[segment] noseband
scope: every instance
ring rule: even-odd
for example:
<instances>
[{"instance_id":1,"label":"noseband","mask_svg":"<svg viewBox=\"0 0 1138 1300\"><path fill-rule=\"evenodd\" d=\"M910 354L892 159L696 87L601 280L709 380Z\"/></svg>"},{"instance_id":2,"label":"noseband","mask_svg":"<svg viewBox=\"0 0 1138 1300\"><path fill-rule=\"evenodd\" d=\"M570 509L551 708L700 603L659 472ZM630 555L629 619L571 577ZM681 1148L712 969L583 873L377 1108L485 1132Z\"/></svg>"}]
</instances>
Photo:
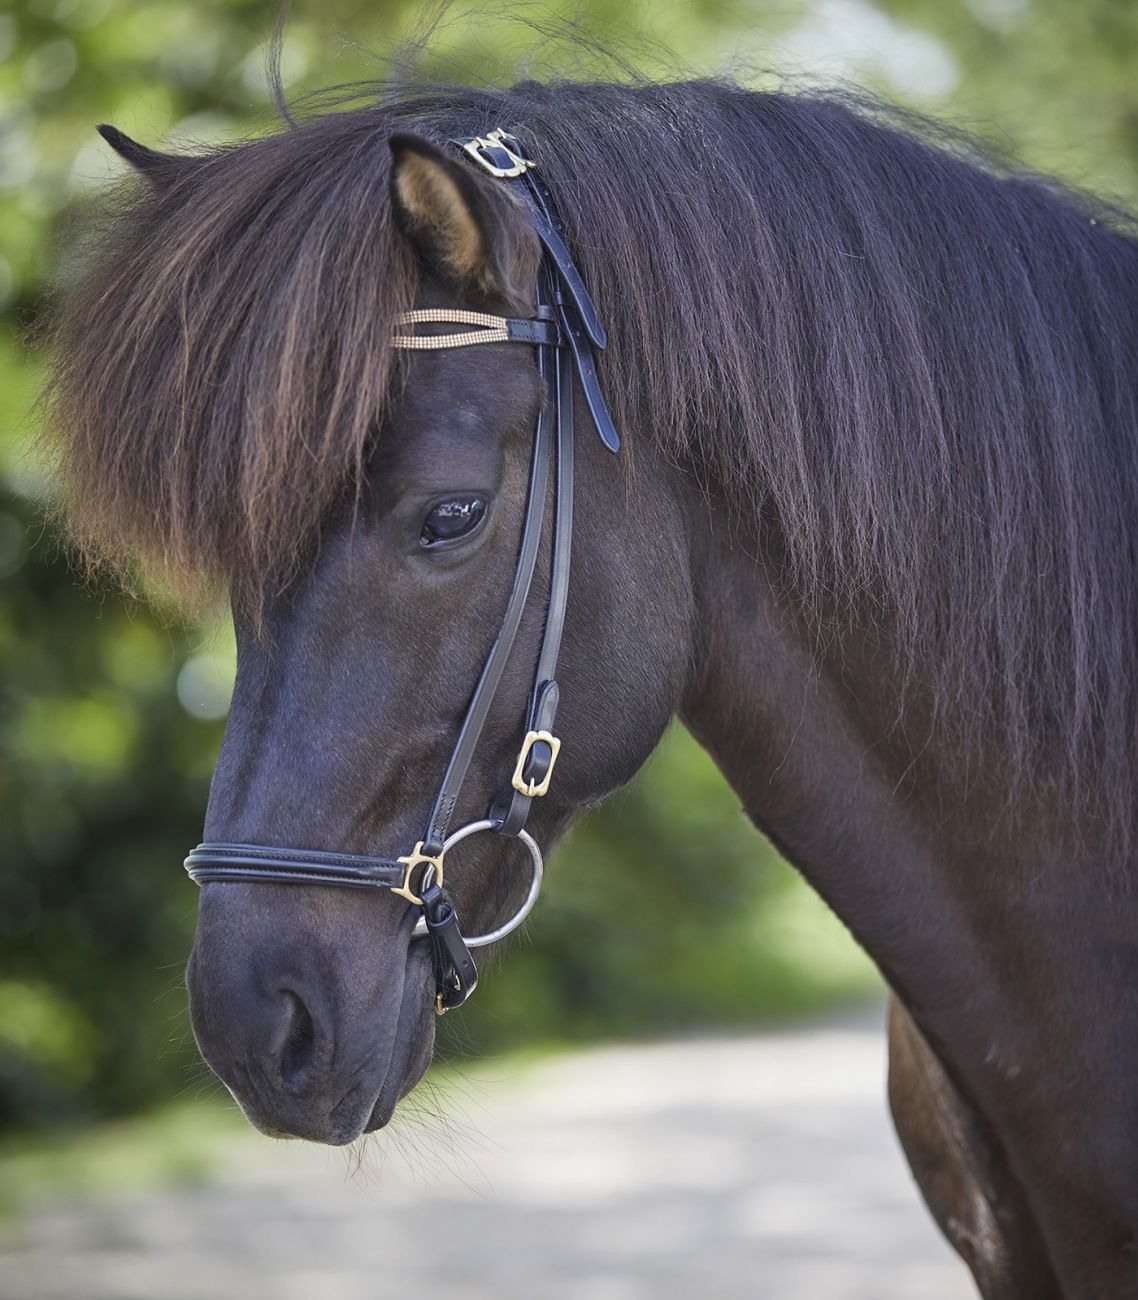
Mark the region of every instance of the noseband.
<instances>
[{"instance_id":1,"label":"noseband","mask_svg":"<svg viewBox=\"0 0 1138 1300\"><path fill-rule=\"evenodd\" d=\"M185 867L195 884L259 881L387 889L421 910L412 937L430 937L438 1013L462 1004L476 988L477 970L469 949L497 941L519 926L535 905L544 872L540 847L524 828L533 802L548 792L561 744L553 729L559 700L556 670L567 603L571 554L574 469L574 375L602 441L611 452L621 445L597 380L593 350L606 347L606 334L564 239L552 200L514 136L498 129L487 136L453 141L475 164L522 193L543 251L533 319L516 319L463 310L421 309L401 314L392 346L408 350L435 350L495 343L517 343L533 347L546 393L535 426L527 498L512 589L499 632L483 664L422 838L408 854L395 858L229 843L202 843L186 858ZM520 745L509 783L492 802L487 815L448 834L450 821L518 632L533 581L554 458L556 462L549 603ZM529 851L532 871L530 889L518 910L500 927L479 936L464 939L454 906L444 887L446 852L480 831L517 838ZM418 334L417 327L464 326L462 331Z\"/></svg>"}]
</instances>

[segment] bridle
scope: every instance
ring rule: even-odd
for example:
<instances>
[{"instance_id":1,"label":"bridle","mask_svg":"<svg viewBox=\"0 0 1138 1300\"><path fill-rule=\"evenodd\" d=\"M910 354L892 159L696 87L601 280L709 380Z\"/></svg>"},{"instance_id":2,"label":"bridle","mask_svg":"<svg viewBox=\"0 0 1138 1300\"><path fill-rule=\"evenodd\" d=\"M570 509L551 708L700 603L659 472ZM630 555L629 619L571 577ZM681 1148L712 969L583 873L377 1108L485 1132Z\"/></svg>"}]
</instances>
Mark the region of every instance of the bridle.
<instances>
[{"instance_id":1,"label":"bridle","mask_svg":"<svg viewBox=\"0 0 1138 1300\"><path fill-rule=\"evenodd\" d=\"M499 128L485 136L451 141L482 169L521 192L543 249L534 318L510 318L463 310L419 309L401 314L392 346L408 350L435 350L495 343L517 343L534 347L545 393L535 426L526 503L512 588L499 630L476 683L421 840L408 854L395 858L234 843L201 843L186 857L185 868L196 884L258 881L388 889L422 911L412 937L430 937L438 1013L462 1004L477 985L477 969L469 950L498 940L520 925L535 905L543 876L542 851L524 827L534 800L547 794L562 743L553 730L559 701L556 673L568 596L572 542L574 467L574 375L605 448L617 452L621 444L599 386L592 350L606 347L606 334L564 239L552 199L515 137ZM545 509L555 460L549 602L524 723L525 731L508 785L492 802L485 818L448 833L450 821L496 694L529 597L544 526ZM505 923L485 934L464 939L455 908L444 887L446 852L469 836L486 831L519 839L530 853L532 876L526 899ZM418 334L417 327L464 326L463 332Z\"/></svg>"}]
</instances>

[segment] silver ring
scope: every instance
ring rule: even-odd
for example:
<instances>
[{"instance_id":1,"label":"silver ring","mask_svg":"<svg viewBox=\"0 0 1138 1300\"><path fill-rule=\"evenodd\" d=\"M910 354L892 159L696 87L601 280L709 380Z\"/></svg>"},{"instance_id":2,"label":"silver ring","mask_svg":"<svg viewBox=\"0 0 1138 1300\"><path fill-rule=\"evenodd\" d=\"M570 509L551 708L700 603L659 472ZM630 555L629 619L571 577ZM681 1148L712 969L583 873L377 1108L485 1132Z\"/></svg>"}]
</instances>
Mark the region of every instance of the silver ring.
<instances>
[{"instance_id":1,"label":"silver ring","mask_svg":"<svg viewBox=\"0 0 1138 1300\"><path fill-rule=\"evenodd\" d=\"M467 948L475 948L489 945L505 937L516 929L528 916L535 905L540 892L543 876L543 857L538 844L528 832L520 830L515 837L527 848L531 859L532 877L528 893L516 912L504 924L489 932L475 937L463 937ZM443 856L453 846L477 833L494 830L496 824L488 819L468 824L458 829L448 837L443 846ZM428 932L425 919L420 917L412 932L412 939L427 937Z\"/></svg>"}]
</instances>

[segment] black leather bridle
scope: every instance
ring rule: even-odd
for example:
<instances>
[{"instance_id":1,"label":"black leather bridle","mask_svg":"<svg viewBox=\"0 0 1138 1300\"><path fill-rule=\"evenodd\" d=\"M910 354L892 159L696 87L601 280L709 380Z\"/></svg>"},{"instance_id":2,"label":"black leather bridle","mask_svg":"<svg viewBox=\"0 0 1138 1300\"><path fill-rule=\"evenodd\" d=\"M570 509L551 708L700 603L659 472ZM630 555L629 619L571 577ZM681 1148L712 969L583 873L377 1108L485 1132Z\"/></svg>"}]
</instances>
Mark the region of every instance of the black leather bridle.
<instances>
[{"instance_id":1,"label":"black leather bridle","mask_svg":"<svg viewBox=\"0 0 1138 1300\"><path fill-rule=\"evenodd\" d=\"M494 341L533 345L546 392L535 426L527 498L512 589L499 631L484 663L421 840L409 854L394 858L231 843L200 843L185 860L186 871L197 884L254 881L388 889L423 911L413 934L430 936L438 1012L463 1004L477 985L477 970L469 949L499 940L522 921L535 903L542 876L541 850L524 829L534 799L547 793L561 743L553 731L559 700L556 672L568 595L572 542L574 463L574 374L603 444L615 453L621 444L599 386L592 350L606 347L606 334L562 235L552 199L513 135L498 129L487 136L451 141L481 168L522 192L543 250L534 318L520 319L446 309L421 309L403 314L400 327L467 325L466 333L397 334L392 346L409 349L439 349ZM515 640L532 586L554 459L556 467L549 603L525 719L525 733L508 786L494 799L485 819L462 827L448 836L449 824ZM520 839L530 852L533 872L529 895L509 921L488 934L464 939L454 906L444 888L444 854L462 839L484 830Z\"/></svg>"}]
</instances>

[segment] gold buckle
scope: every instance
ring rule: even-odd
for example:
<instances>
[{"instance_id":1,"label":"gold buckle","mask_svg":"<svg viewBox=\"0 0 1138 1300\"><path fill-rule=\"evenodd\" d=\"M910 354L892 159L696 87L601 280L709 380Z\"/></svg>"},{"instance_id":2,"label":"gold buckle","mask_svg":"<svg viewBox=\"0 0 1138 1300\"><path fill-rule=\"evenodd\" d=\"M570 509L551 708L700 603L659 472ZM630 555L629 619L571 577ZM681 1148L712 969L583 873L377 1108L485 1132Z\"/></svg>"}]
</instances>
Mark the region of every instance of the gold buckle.
<instances>
[{"instance_id":1,"label":"gold buckle","mask_svg":"<svg viewBox=\"0 0 1138 1300\"><path fill-rule=\"evenodd\" d=\"M423 899L411 892L410 885L411 874L417 866L425 863L433 867L435 882L441 887L443 883L443 851L436 856L423 854L423 841L419 841L410 855L398 857L397 861L407 865L402 883L399 887L391 887L390 892L403 897L412 904L422 906Z\"/></svg>"},{"instance_id":2,"label":"gold buckle","mask_svg":"<svg viewBox=\"0 0 1138 1300\"><path fill-rule=\"evenodd\" d=\"M512 787L519 793L531 798L544 796L548 791L555 764L561 747L561 741L550 732L545 730L527 732L520 751L511 781ZM541 782L526 781L523 776L523 771L526 761L533 746L538 740L549 744L552 752L548 768Z\"/></svg>"},{"instance_id":3,"label":"gold buckle","mask_svg":"<svg viewBox=\"0 0 1138 1300\"><path fill-rule=\"evenodd\" d=\"M486 137L477 137L462 144L463 151L491 175L500 178L516 178L537 165L519 153L517 139L500 128L490 132ZM510 166L501 167L491 162L481 151L492 148L503 150L511 160Z\"/></svg>"}]
</instances>

